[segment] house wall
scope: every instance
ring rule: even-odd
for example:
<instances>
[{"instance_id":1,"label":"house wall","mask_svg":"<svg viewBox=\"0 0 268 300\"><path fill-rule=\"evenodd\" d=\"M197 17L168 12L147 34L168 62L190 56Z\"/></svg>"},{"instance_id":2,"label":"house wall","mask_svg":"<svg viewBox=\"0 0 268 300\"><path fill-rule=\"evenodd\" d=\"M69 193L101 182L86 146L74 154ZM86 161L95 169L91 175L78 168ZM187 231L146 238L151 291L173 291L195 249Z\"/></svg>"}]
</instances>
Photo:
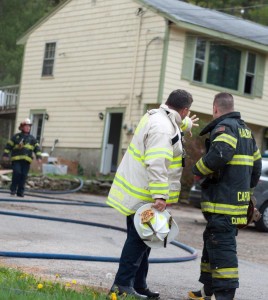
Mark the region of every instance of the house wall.
<instances>
[{"instance_id":1,"label":"house wall","mask_svg":"<svg viewBox=\"0 0 268 300\"><path fill-rule=\"evenodd\" d=\"M71 0L55 14L42 23L30 34L26 43L17 123L29 115L30 110L46 110L50 119L45 121L42 146L45 151L51 148L55 139L58 139L57 152L64 155L69 159L79 159L85 167L93 168L97 170L100 162L100 149L102 144L104 121L98 118L99 111L105 114L106 108L126 108L125 118L122 123L135 128L142 114L146 103L155 103L157 99L165 23L163 19L150 11L146 10L140 11L139 5L132 1L126 0ZM53 77L41 77L45 44L51 42L57 43ZM130 137L123 132L122 147L126 149Z\"/></svg>"}]
</instances>

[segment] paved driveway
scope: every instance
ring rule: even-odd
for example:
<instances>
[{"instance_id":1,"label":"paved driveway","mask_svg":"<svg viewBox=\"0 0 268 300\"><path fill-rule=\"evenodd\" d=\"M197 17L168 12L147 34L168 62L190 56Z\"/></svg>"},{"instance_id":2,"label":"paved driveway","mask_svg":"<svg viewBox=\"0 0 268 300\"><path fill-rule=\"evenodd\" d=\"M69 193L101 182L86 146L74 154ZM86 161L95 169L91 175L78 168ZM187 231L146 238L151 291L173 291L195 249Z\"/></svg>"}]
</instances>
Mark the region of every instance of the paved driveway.
<instances>
[{"instance_id":1,"label":"paved driveway","mask_svg":"<svg viewBox=\"0 0 268 300\"><path fill-rule=\"evenodd\" d=\"M110 229L63 222L35 219L14 216L0 215L0 251L40 253L77 254L98 257L119 257L125 238L125 233ZM43 216L65 218L112 225L121 227L125 227L125 218L114 210L106 207L71 205L66 205L71 201L105 203L105 197L76 194L68 194L57 198L66 198L67 202L60 199L59 204L52 204L55 200L47 200L51 203L28 203L24 200L34 200L47 201L46 199L28 196L24 198L23 202L0 202L0 212L13 212ZM75 278L78 283L95 286L100 286L108 289L111 285L117 269L118 263L84 261L13 258L1 257L1 264L22 268L27 272L44 276L54 279L56 274L60 274L63 281L69 281ZM148 277L148 284L151 289L160 291L163 299L185 300L188 290L197 289L201 286L198 282L200 256L201 252L199 246L197 259L189 262L162 264L151 264ZM246 300L261 299L266 300L268 296L268 264L240 259L240 288L237 293L236 300ZM189 246L202 244L202 238L201 233L205 224L200 211L183 205L180 209L170 208L180 227L179 241L189 240ZM190 256L186 251L169 244L166 249L153 249L151 257L159 257L164 258ZM6 194L1 193L0 198L19 200ZM267 235L263 234L263 239L267 239ZM266 247L263 251L268 252Z\"/></svg>"}]
</instances>

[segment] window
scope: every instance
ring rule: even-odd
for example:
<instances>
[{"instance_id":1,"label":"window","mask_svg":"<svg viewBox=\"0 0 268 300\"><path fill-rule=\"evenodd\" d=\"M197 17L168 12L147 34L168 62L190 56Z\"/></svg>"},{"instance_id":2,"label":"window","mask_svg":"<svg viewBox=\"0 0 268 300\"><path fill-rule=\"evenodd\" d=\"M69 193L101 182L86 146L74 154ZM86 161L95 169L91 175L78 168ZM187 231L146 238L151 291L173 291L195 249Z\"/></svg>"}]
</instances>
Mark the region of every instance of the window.
<instances>
[{"instance_id":1,"label":"window","mask_svg":"<svg viewBox=\"0 0 268 300\"><path fill-rule=\"evenodd\" d=\"M54 61L55 57L56 43L46 43L45 48L45 50L43 64L42 76L52 76L53 74Z\"/></svg>"},{"instance_id":2,"label":"window","mask_svg":"<svg viewBox=\"0 0 268 300\"><path fill-rule=\"evenodd\" d=\"M256 97L262 97L265 65L265 58L263 55L246 50L239 47L235 47L226 43L211 41L205 38L189 35L186 38L182 71L182 78L199 84L207 88L212 88L216 86L218 90L230 89L230 92L235 91L239 94L244 95L248 95Z\"/></svg>"},{"instance_id":3,"label":"window","mask_svg":"<svg viewBox=\"0 0 268 300\"><path fill-rule=\"evenodd\" d=\"M244 92L244 93L248 94L252 94L253 90L254 81L255 75L256 55L252 53L248 53L247 58L247 65L245 77Z\"/></svg>"},{"instance_id":4,"label":"window","mask_svg":"<svg viewBox=\"0 0 268 300\"><path fill-rule=\"evenodd\" d=\"M202 82L203 80L203 75L205 63L205 57L206 45L206 41L202 39L197 39L196 52L195 59L194 74L193 78L195 81L199 81Z\"/></svg>"},{"instance_id":5,"label":"window","mask_svg":"<svg viewBox=\"0 0 268 300\"><path fill-rule=\"evenodd\" d=\"M232 48L227 46L212 42L211 43L201 38L197 38L196 45L195 66L194 64L193 80L195 81L204 82L204 74L203 76L206 61L205 60L206 46L208 49L208 59L206 79L205 81L206 83L231 89L236 90L238 89L239 75L241 56L241 51Z\"/></svg>"}]
</instances>

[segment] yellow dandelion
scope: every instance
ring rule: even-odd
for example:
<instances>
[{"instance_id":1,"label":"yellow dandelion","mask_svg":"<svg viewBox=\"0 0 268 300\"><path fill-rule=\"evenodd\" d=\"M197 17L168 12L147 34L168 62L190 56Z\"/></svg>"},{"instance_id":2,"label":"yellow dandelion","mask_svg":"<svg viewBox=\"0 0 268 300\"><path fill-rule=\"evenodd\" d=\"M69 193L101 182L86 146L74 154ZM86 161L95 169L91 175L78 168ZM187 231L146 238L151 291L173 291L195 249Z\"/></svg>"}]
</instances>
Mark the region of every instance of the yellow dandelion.
<instances>
[{"instance_id":1,"label":"yellow dandelion","mask_svg":"<svg viewBox=\"0 0 268 300\"><path fill-rule=\"evenodd\" d=\"M37 286L38 289L42 289L43 288L43 284L39 283Z\"/></svg>"},{"instance_id":2,"label":"yellow dandelion","mask_svg":"<svg viewBox=\"0 0 268 300\"><path fill-rule=\"evenodd\" d=\"M72 284L77 284L77 282L74 278L72 281Z\"/></svg>"},{"instance_id":3,"label":"yellow dandelion","mask_svg":"<svg viewBox=\"0 0 268 300\"><path fill-rule=\"evenodd\" d=\"M71 284L67 282L65 285L66 287L70 287L71 285Z\"/></svg>"},{"instance_id":4,"label":"yellow dandelion","mask_svg":"<svg viewBox=\"0 0 268 300\"><path fill-rule=\"evenodd\" d=\"M60 278L61 276L61 275L57 273L55 276L56 278Z\"/></svg>"},{"instance_id":5,"label":"yellow dandelion","mask_svg":"<svg viewBox=\"0 0 268 300\"><path fill-rule=\"evenodd\" d=\"M111 293L110 298L112 300L117 300L117 296L116 293L112 292L114 293Z\"/></svg>"}]
</instances>

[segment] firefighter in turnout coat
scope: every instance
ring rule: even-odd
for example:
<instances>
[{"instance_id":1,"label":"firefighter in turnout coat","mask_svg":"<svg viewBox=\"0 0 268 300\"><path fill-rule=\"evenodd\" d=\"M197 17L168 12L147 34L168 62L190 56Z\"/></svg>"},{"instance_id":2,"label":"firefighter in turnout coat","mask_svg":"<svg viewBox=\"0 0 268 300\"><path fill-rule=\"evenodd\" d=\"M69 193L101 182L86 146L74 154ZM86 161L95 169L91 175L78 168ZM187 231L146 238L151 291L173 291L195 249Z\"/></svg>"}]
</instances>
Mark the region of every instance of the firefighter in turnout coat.
<instances>
[{"instance_id":1,"label":"firefighter in turnout coat","mask_svg":"<svg viewBox=\"0 0 268 300\"><path fill-rule=\"evenodd\" d=\"M209 124L201 131L200 136L209 133L211 137L206 141L207 153L194 165L193 170L194 174L201 177L202 196L201 209L207 221L206 228L203 235L204 244L201 262L201 273L199 281L204 284L203 290L189 293L189 299L206 299L229 300L234 299L235 291L239 287L238 264L236 248L236 243L237 227L247 225L247 211L253 188L257 185L261 172L261 156L251 131L241 118L240 113L234 111L234 101L232 95L225 93L220 93L215 96L213 106L213 121Z\"/></svg>"},{"instance_id":2,"label":"firefighter in turnout coat","mask_svg":"<svg viewBox=\"0 0 268 300\"><path fill-rule=\"evenodd\" d=\"M41 164L42 158L39 144L34 136L30 134L32 123L28 118L21 122L19 127L20 133L16 133L7 143L5 149L4 148L3 160L7 161L11 155L12 169L13 169L12 182L10 187L10 191L11 195L16 195L20 197L24 197L24 188L31 163L33 159L33 153L35 153L36 158L39 164Z\"/></svg>"},{"instance_id":3,"label":"firefighter in turnout coat","mask_svg":"<svg viewBox=\"0 0 268 300\"><path fill-rule=\"evenodd\" d=\"M156 210L165 211L166 204L177 203L180 191L180 179L184 162L184 153L182 135L180 125L186 131L191 129L192 125L198 126L195 122L198 120L195 115L192 118L188 117L190 107L192 103L192 96L187 92L183 90L175 90L169 96L165 104L162 104L159 109L154 109L147 112L140 121L136 129L132 140L118 168L111 188L108 197L107 204L111 206L127 217L127 238L121 256L118 271L116 275L115 280L110 292L117 292L119 295L125 293L139 299L150 298L159 298L159 293L150 291L147 286L146 281L148 269L148 259L151 248L144 243L139 236L133 224L133 217L138 208L147 203L151 203ZM185 119L184 123L181 122Z\"/></svg>"}]
</instances>

